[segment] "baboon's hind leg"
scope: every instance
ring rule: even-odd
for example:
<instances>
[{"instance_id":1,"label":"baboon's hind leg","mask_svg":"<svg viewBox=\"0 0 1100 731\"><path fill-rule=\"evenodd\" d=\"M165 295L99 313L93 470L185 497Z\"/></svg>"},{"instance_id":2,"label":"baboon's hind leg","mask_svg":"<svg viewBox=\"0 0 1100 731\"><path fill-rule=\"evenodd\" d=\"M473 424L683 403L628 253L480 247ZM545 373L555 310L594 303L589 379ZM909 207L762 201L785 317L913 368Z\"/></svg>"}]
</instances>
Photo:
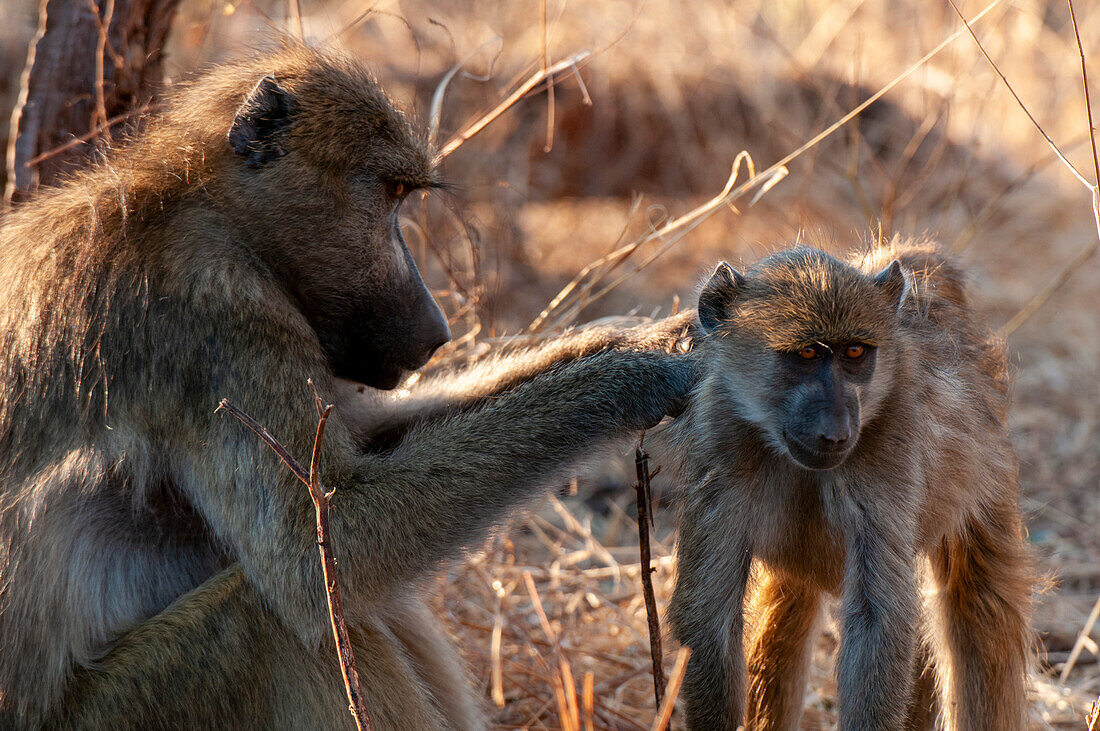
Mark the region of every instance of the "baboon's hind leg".
<instances>
[{"instance_id":1,"label":"baboon's hind leg","mask_svg":"<svg viewBox=\"0 0 1100 731\"><path fill-rule=\"evenodd\" d=\"M237 566L223 571L123 637L94 667L77 669L68 693L48 727L123 731L127 729L354 729L331 636L327 632L320 648L309 648L269 610ZM358 669L368 710L377 729L435 731L446 726L419 679L402 645L381 622L368 622L351 630Z\"/></svg>"},{"instance_id":2,"label":"baboon's hind leg","mask_svg":"<svg viewBox=\"0 0 1100 731\"><path fill-rule=\"evenodd\" d=\"M1026 684L1031 594L1033 577L1031 561L1021 536L1018 508L1013 504L987 509L980 519L971 519L958 535L947 540L931 561L938 588L933 619L935 663L940 702L946 730L965 731L983 728L1014 731L1025 729L1027 715Z\"/></svg>"},{"instance_id":3,"label":"baboon's hind leg","mask_svg":"<svg viewBox=\"0 0 1100 731\"><path fill-rule=\"evenodd\" d=\"M416 671L446 720L446 728L458 731L472 731L484 729L488 726L482 705L470 685L462 661L450 640L431 610L418 599L410 599L393 606L388 624L408 652Z\"/></svg>"},{"instance_id":4,"label":"baboon's hind leg","mask_svg":"<svg viewBox=\"0 0 1100 731\"><path fill-rule=\"evenodd\" d=\"M800 720L812 651L812 637L820 612L820 594L815 588L777 572L763 570L751 598L752 613L756 615L746 649L747 683L746 728L750 731L797 731Z\"/></svg>"}]
</instances>

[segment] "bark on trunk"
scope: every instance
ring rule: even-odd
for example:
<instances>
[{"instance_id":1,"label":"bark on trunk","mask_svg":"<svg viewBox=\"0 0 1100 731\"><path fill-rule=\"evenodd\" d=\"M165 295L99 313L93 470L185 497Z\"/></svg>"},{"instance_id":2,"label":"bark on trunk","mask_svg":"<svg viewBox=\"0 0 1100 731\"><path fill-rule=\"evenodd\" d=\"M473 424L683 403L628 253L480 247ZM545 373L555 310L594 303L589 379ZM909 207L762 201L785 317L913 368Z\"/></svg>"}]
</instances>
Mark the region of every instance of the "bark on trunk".
<instances>
[{"instance_id":1,"label":"bark on trunk","mask_svg":"<svg viewBox=\"0 0 1100 731\"><path fill-rule=\"evenodd\" d=\"M41 0L38 32L29 49L19 96L13 114L7 156L8 177L4 199L16 202L40 185L53 185L64 172L86 161L93 154L98 137L109 132L109 125L147 104L162 79L162 49L179 0ZM57 149L76 139L85 140L62 150Z\"/></svg>"}]
</instances>

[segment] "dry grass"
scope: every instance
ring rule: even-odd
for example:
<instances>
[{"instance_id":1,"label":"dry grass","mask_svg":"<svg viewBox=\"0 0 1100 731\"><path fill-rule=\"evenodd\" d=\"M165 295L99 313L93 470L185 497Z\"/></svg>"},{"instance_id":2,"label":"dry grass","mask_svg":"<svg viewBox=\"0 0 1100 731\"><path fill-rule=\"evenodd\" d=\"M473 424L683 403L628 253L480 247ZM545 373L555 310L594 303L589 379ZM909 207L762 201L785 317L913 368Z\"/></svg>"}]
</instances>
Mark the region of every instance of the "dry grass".
<instances>
[{"instance_id":1,"label":"dry grass","mask_svg":"<svg viewBox=\"0 0 1100 731\"><path fill-rule=\"evenodd\" d=\"M397 98L428 122L440 82L459 62L438 108L438 140L446 141L544 67L587 50L593 54L555 77L552 145L548 145L546 85L535 84L530 93L444 159L441 170L459 187L456 196L409 207L406 232L459 334L447 358L473 358L529 327L559 291L592 261L612 254L578 283L542 326L632 312L648 315L691 300L697 279L718 258L750 261L796 238L841 250L860 244L876 220L885 234L933 232L973 267L975 298L997 328L1007 322L1096 236L1087 193L1064 171L968 35L960 38L839 132L787 164L789 175L750 206L757 188L728 205L722 200L678 242L653 233L720 192L738 152L747 150L760 169L782 159L962 27L950 5L914 0L756 0L547 2L544 27L538 2L430 0L303 0L301 20L307 39L334 37L371 64ZM550 500L440 579L438 603L487 697L503 702L494 718L503 727L569 728L574 718L595 728L648 728L654 713L646 623L640 590L630 462L610 462L569 496ZM1013 333L1009 342L1017 371L1012 421L1031 542L1057 583L1041 597L1036 623L1042 645L1032 687L1034 728L1080 728L1100 685L1095 646L1087 641L1065 683L1057 678L1100 591L1100 319L1095 308L1100 266L1094 257ZM1063 0L1005 0L973 29L1038 121L1080 170L1091 169L1078 51ZM185 0L167 61L176 76L268 38L283 24L288 5L280 0ZM838 630L827 622L817 643L805 724L830 729L835 722L831 661ZM658 605L665 607L673 582L674 522L670 507L658 505L654 548ZM1082 47L1089 60L1100 59L1100 14L1079 6ZM12 22L0 39L5 60L32 30ZM527 571L547 616L545 626L527 589ZM973 18L985 4L968 0L960 10ZM628 257L611 253L641 240ZM677 647L665 646L668 672ZM664 248L652 266L639 265ZM604 285L622 281L595 300Z\"/></svg>"}]
</instances>

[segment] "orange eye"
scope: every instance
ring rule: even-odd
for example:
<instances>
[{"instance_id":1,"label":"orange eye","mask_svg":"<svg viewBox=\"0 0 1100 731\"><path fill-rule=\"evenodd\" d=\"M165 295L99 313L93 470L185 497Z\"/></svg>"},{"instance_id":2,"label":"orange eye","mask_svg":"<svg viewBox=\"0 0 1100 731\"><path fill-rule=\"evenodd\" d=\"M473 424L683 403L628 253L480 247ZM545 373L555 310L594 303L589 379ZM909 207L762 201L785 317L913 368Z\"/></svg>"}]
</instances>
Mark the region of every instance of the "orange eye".
<instances>
[{"instance_id":1,"label":"orange eye","mask_svg":"<svg viewBox=\"0 0 1100 731\"><path fill-rule=\"evenodd\" d=\"M865 347L861 344L851 344L846 347L845 352L846 357L850 359L860 359L865 353Z\"/></svg>"},{"instance_id":2,"label":"orange eye","mask_svg":"<svg viewBox=\"0 0 1100 731\"><path fill-rule=\"evenodd\" d=\"M800 358L807 360L811 360L817 358L819 354L817 347L813 345L807 345L800 348L797 353Z\"/></svg>"},{"instance_id":3,"label":"orange eye","mask_svg":"<svg viewBox=\"0 0 1100 731\"><path fill-rule=\"evenodd\" d=\"M392 194L396 197L401 197L405 192L405 187L403 183L399 182L392 185Z\"/></svg>"}]
</instances>

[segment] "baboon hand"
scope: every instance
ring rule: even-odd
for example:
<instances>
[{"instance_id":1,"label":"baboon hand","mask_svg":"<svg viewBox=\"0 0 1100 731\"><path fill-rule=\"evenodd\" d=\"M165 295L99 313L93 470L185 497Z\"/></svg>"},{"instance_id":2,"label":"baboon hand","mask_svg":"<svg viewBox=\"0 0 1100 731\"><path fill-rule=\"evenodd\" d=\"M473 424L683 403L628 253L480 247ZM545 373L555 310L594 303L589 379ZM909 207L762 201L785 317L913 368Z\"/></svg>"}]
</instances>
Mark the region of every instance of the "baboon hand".
<instances>
[{"instance_id":1,"label":"baboon hand","mask_svg":"<svg viewBox=\"0 0 1100 731\"><path fill-rule=\"evenodd\" d=\"M696 358L684 355L663 353L659 351L610 353L591 359L607 362L606 372L600 375L610 381L610 393L622 415L624 425L631 429L647 429L656 425L667 415L677 415L682 411L688 397L697 380Z\"/></svg>"}]
</instances>

